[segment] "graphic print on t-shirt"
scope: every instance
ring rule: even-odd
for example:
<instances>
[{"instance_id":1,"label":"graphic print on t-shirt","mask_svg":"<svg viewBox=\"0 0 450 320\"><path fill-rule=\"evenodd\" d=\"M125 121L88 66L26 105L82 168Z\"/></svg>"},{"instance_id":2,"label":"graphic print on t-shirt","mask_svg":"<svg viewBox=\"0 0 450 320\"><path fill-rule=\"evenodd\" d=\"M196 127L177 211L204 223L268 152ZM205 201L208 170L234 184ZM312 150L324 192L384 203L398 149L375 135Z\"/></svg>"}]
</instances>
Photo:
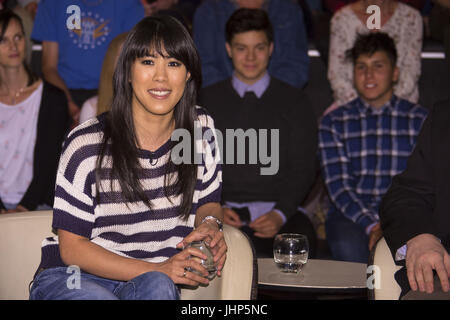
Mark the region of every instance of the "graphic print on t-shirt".
<instances>
[{"instance_id":1,"label":"graphic print on t-shirt","mask_svg":"<svg viewBox=\"0 0 450 320\"><path fill-rule=\"evenodd\" d=\"M108 36L110 33L110 29L108 25L110 21L104 19L97 13L93 13L89 11L87 12L81 12L81 29L77 29L69 30L68 28L69 35L73 40L73 44L77 45L81 49L87 50L90 49L94 49L102 44L107 41Z\"/></svg>"}]
</instances>

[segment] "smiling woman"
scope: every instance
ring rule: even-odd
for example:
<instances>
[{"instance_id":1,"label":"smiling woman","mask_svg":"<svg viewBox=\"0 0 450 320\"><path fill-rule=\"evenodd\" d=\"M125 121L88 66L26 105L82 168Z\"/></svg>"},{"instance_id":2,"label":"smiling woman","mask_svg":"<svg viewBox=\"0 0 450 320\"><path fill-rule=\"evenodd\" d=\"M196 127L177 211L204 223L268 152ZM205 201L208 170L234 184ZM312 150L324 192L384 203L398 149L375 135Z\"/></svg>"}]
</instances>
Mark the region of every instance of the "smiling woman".
<instances>
[{"instance_id":1,"label":"smiling woman","mask_svg":"<svg viewBox=\"0 0 450 320\"><path fill-rule=\"evenodd\" d=\"M197 112L195 108L197 90L200 86L201 78L199 60L196 49L187 30L174 19L165 16L164 18L143 19L128 36L119 57L113 79L114 85L114 96L106 127L100 156L97 162L98 168L110 138L112 157L118 159L113 164L112 171L126 181L122 191L130 199L135 199L136 195L144 202L149 203L147 197L141 193L138 179L128 179L128 177L137 175L135 161L139 152L139 148L154 151L163 145L169 138L174 129L183 128L193 134ZM193 193L197 168L189 164L182 164L177 169L179 177L189 177L183 184L182 193L186 195L181 210L186 217L189 213L189 207ZM121 167L122 162L127 166Z\"/></svg>"},{"instance_id":2,"label":"smiling woman","mask_svg":"<svg viewBox=\"0 0 450 320\"><path fill-rule=\"evenodd\" d=\"M174 58L167 56L167 53L160 54L151 53L149 56L138 59L132 67L132 79L131 83L134 93L132 100L132 108L135 115L140 114L143 118L164 117L170 121L173 117L174 108L182 96L186 83L189 78L189 75L184 64Z\"/></svg>"},{"instance_id":3,"label":"smiling woman","mask_svg":"<svg viewBox=\"0 0 450 320\"><path fill-rule=\"evenodd\" d=\"M180 23L168 16L152 16L142 20L129 33L119 56L113 79L113 99L110 111L85 122L70 133L64 145L57 177L53 228L58 230L58 237L46 240L42 249L43 255L30 295L30 299L179 299L177 284L195 285L208 283L208 271L190 256L205 257L200 251L186 246L192 241L205 240L210 242L219 276L225 261L227 248L221 231L222 211L219 204L221 188L221 169L218 163L206 160L199 164L182 163L176 165L169 159L173 145L170 137L174 129L185 129L193 133L195 120L200 121L205 130L214 129L212 120L203 109L195 106L196 94L200 84L199 58L191 37ZM80 290L69 290L66 284L69 276L66 266L75 265L81 269ZM205 140L204 147L212 147Z\"/></svg>"}]
</instances>

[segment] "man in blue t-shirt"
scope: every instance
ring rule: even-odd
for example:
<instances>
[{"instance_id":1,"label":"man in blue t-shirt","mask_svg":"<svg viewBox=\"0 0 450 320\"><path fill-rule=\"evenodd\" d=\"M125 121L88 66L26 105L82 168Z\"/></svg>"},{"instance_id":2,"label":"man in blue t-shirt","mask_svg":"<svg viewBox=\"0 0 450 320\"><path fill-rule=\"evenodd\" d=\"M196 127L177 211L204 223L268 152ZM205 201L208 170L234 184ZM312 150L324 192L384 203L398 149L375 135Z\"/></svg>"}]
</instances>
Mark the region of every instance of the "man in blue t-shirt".
<instances>
[{"instance_id":1,"label":"man in blue t-shirt","mask_svg":"<svg viewBox=\"0 0 450 320\"><path fill-rule=\"evenodd\" d=\"M119 34L130 30L140 20L144 17L144 10L140 0L41 0L39 5L31 38L42 43L42 71L46 80L64 90L69 102L69 111L75 123L78 122L80 109L85 100L95 95L98 87L100 73L105 53L111 40ZM77 11L79 7L79 17Z\"/></svg>"}]
</instances>

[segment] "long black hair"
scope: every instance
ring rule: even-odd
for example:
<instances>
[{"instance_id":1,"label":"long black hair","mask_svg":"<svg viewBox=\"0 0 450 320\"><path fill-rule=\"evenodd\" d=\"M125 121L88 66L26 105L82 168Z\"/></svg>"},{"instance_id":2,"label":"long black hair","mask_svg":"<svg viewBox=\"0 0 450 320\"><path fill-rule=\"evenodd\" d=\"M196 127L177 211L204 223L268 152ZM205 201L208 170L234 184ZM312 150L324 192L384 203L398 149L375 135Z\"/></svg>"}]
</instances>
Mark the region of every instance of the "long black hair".
<instances>
[{"instance_id":1,"label":"long black hair","mask_svg":"<svg viewBox=\"0 0 450 320\"><path fill-rule=\"evenodd\" d=\"M137 59L148 56L153 50L162 56L167 55L174 58L183 63L190 75L185 87L184 93L174 109L175 129L183 128L191 133L191 146L193 146L194 128L194 122L198 117L195 109L197 92L201 85L201 73L199 56L191 36L181 23L169 16L161 15L143 18L129 33L122 48L113 77L113 99L110 111L106 116L106 122L99 156L97 160L96 181L98 197L103 160L107 152L112 157L111 184L113 179L118 179L121 188L121 192L127 201L142 201L151 209L151 201L144 192L139 179L140 165L138 159L139 152L131 105L133 90L130 82L132 66ZM177 165L169 160L164 181L164 189L166 197L170 200L169 195L182 195L180 210L180 216L187 220L192 208L192 199L196 185L197 167L194 162ZM177 176L174 184L169 184L175 172Z\"/></svg>"},{"instance_id":2,"label":"long black hair","mask_svg":"<svg viewBox=\"0 0 450 320\"><path fill-rule=\"evenodd\" d=\"M2 40L7 29L11 21L12 20L16 20L19 24L24 38L28 36L25 32L23 24L22 19L10 9L7 8L0 10L0 40ZM32 71L24 58L23 65L27 74L28 78L27 86L29 86L39 79ZM27 45L26 42L25 40L25 45ZM0 82L3 81L1 78Z\"/></svg>"}]
</instances>

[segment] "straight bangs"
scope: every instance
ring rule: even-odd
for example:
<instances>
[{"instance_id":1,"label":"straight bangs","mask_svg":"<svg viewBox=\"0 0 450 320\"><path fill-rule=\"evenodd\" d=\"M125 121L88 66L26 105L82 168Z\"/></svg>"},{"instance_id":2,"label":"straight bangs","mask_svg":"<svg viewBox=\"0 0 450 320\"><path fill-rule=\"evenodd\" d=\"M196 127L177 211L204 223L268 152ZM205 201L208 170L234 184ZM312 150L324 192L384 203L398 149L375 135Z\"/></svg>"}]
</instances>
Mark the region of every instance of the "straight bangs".
<instances>
[{"instance_id":1,"label":"straight bangs","mask_svg":"<svg viewBox=\"0 0 450 320\"><path fill-rule=\"evenodd\" d=\"M131 104L132 93L131 82L130 84L132 66L136 60L142 58L157 54L165 58L174 58L183 64L190 75L190 77L186 85L185 91L179 103L184 104L184 108L194 108L196 103L197 95L198 91L201 86L201 74L200 59L197 50L190 34L180 22L173 17L160 15L156 15L149 19L143 18L128 35L118 60L116 69L113 78L114 87L113 94L113 101L112 106L116 105L122 108L121 103L115 103L116 95L126 99ZM178 105L175 109L175 116L179 120L181 118L176 116L179 112ZM177 120L177 128L186 127Z\"/></svg>"},{"instance_id":2,"label":"straight bangs","mask_svg":"<svg viewBox=\"0 0 450 320\"><path fill-rule=\"evenodd\" d=\"M145 32L136 33L136 40L135 44L136 46L130 53L130 58L134 60L157 54L165 58L174 58L184 64L187 67L192 64L189 58L189 53L184 44L185 38L180 36L180 34L174 34L167 30L169 26L160 24L153 23L151 26L153 28Z\"/></svg>"},{"instance_id":3,"label":"straight bangs","mask_svg":"<svg viewBox=\"0 0 450 320\"><path fill-rule=\"evenodd\" d=\"M197 113L195 109L198 90L201 86L201 72L199 55L190 34L181 23L174 18L166 15L156 15L142 19L129 33L121 50L113 76L113 98L110 111L107 115L102 146L97 162L98 171L101 172L103 158L109 149L113 160L112 161L111 179L118 179L124 197L129 201L142 201L151 209L151 201L146 195L139 181L140 173L140 167L138 159L138 144L134 124L132 108L133 89L131 83L133 63L138 59L158 54L166 58L174 58L184 65L190 75L181 98L174 108L175 129L182 128L190 132L191 151L195 149L194 136L194 123L197 118ZM193 196L197 180L197 165L193 162L176 165L169 160L164 181L164 189L167 199L171 202L171 195L178 194L183 196L180 209L180 216L187 219L191 213ZM173 184L169 183L175 173L177 181ZM97 188L99 188L99 178L97 174Z\"/></svg>"}]
</instances>

